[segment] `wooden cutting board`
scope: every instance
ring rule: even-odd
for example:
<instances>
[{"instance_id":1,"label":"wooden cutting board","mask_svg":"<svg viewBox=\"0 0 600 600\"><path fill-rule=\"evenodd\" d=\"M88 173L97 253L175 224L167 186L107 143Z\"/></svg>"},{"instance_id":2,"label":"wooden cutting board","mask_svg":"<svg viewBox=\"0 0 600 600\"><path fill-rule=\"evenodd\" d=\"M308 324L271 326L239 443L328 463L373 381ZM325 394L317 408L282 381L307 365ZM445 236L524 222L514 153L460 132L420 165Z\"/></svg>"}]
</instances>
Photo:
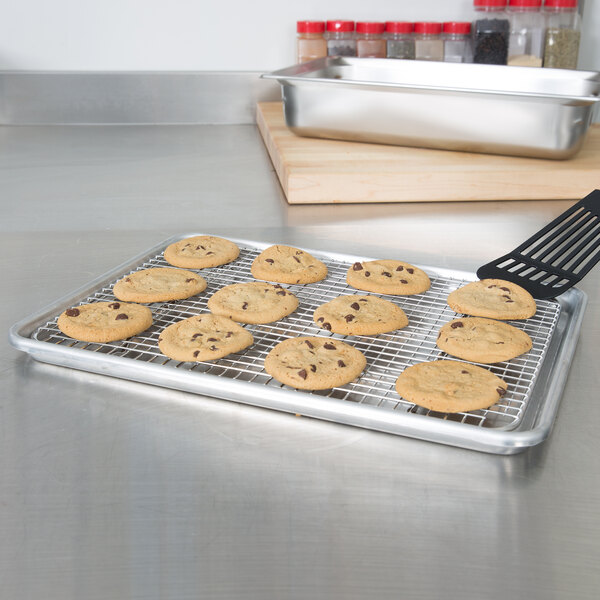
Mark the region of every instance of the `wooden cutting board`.
<instances>
[{"instance_id":1,"label":"wooden cutting board","mask_svg":"<svg viewBox=\"0 0 600 600\"><path fill-rule=\"evenodd\" d=\"M562 161L490 155L321 139L297 136L286 127L281 102L264 102L257 106L257 124L288 201L292 204L325 203L398 202L489 200L522 200L579 199L600 187L600 125L591 125L582 148L574 158Z\"/></svg>"}]
</instances>

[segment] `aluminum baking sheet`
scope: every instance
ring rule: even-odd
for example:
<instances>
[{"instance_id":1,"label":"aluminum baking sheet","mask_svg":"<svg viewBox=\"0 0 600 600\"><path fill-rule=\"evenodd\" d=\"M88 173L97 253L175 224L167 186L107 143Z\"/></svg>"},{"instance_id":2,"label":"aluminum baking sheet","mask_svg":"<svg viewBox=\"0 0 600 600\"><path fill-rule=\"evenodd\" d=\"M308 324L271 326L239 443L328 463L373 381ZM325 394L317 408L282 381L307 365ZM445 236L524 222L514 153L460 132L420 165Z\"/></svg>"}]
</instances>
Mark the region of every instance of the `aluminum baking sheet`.
<instances>
[{"instance_id":1,"label":"aluminum baking sheet","mask_svg":"<svg viewBox=\"0 0 600 600\"><path fill-rule=\"evenodd\" d=\"M187 300L149 304L155 322L146 332L126 340L108 343L79 342L61 334L56 325L58 315L68 307L89 302L115 300L112 291L115 281L138 269L170 266L163 259L163 249L169 244L197 233L172 237L10 328L10 343L40 361L146 383L430 441L501 454L513 454L543 441L550 432L577 339L586 302L584 293L572 288L557 301L539 301L535 317L511 323L531 335L533 350L510 361L483 366L507 381L508 393L490 409L446 415L420 408L400 397L395 390L396 377L409 365L442 358L456 360L438 349L435 342L439 328L457 315L446 305L447 294L477 277L473 274L423 266L431 279L431 290L411 297L378 295L401 305L409 319L409 325L401 330L375 336L340 336L316 327L311 317L315 308L339 295L358 293L345 282L346 271L353 262L374 258L327 253L305 248L328 265L328 278L312 285L286 285L300 299L297 311L273 324L246 325L256 340L251 348L212 362L177 362L163 355L157 347L158 335L163 328L182 319L207 311L207 299L218 289L226 285L254 280L249 270L254 259L268 244L229 238L240 246L240 258L229 264L200 271L209 284L204 292ZM295 390L274 380L263 368L264 357L280 340L301 335L315 335L342 339L364 352L368 364L361 376L350 384L328 390L311 392Z\"/></svg>"},{"instance_id":2,"label":"aluminum baking sheet","mask_svg":"<svg viewBox=\"0 0 600 600\"><path fill-rule=\"evenodd\" d=\"M339 57L326 57L262 75L281 84L286 124L297 135L452 150L567 160L579 151L593 117L594 107L600 99L600 73L589 71L409 60Z\"/></svg>"}]
</instances>

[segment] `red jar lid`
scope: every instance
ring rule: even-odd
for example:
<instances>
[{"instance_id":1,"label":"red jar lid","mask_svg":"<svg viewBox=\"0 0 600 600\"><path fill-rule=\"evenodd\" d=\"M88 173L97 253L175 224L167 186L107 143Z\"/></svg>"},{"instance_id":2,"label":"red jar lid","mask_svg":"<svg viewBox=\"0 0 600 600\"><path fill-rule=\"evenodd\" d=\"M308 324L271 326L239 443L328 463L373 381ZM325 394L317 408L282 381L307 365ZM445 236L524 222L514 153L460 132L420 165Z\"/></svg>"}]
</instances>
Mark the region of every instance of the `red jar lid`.
<instances>
[{"instance_id":1,"label":"red jar lid","mask_svg":"<svg viewBox=\"0 0 600 600\"><path fill-rule=\"evenodd\" d=\"M507 0L474 0L474 7L506 7Z\"/></svg>"},{"instance_id":2,"label":"red jar lid","mask_svg":"<svg viewBox=\"0 0 600 600\"><path fill-rule=\"evenodd\" d=\"M542 0L509 0L509 6L514 7L514 6L519 7L534 7L532 8L540 7L542 3Z\"/></svg>"},{"instance_id":3,"label":"red jar lid","mask_svg":"<svg viewBox=\"0 0 600 600\"><path fill-rule=\"evenodd\" d=\"M326 24L326 30L336 32L336 31L343 32L353 32L355 28L355 24L354 21L344 20L328 20Z\"/></svg>"},{"instance_id":4,"label":"red jar lid","mask_svg":"<svg viewBox=\"0 0 600 600\"><path fill-rule=\"evenodd\" d=\"M578 5L578 0L545 0L544 6L552 8L576 8Z\"/></svg>"},{"instance_id":5,"label":"red jar lid","mask_svg":"<svg viewBox=\"0 0 600 600\"><path fill-rule=\"evenodd\" d=\"M382 34L384 30L384 22L356 22L356 33L376 34Z\"/></svg>"},{"instance_id":6,"label":"red jar lid","mask_svg":"<svg viewBox=\"0 0 600 600\"><path fill-rule=\"evenodd\" d=\"M442 27L441 23L437 22L416 22L414 25L414 29L415 33L424 34L440 34Z\"/></svg>"},{"instance_id":7,"label":"red jar lid","mask_svg":"<svg viewBox=\"0 0 600 600\"><path fill-rule=\"evenodd\" d=\"M395 22L389 21L385 23L385 32L395 33L406 34L412 33L414 26L412 22Z\"/></svg>"},{"instance_id":8,"label":"red jar lid","mask_svg":"<svg viewBox=\"0 0 600 600\"><path fill-rule=\"evenodd\" d=\"M471 29L471 22L445 22L443 25L443 32L446 33L458 34L465 35L470 33Z\"/></svg>"},{"instance_id":9,"label":"red jar lid","mask_svg":"<svg viewBox=\"0 0 600 600\"><path fill-rule=\"evenodd\" d=\"M297 33L323 33L325 29L325 21L297 21Z\"/></svg>"}]
</instances>

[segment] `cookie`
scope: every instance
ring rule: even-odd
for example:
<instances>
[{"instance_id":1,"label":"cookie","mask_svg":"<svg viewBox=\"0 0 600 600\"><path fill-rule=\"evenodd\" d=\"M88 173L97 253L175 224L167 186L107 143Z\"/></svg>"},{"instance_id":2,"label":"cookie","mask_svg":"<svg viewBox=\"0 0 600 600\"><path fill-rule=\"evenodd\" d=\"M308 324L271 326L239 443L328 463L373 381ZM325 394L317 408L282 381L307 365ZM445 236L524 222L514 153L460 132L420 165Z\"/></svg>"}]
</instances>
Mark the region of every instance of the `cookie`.
<instances>
[{"instance_id":1,"label":"cookie","mask_svg":"<svg viewBox=\"0 0 600 600\"><path fill-rule=\"evenodd\" d=\"M353 347L336 339L317 337L299 337L288 339L276 345L269 353L265 359L264 365L267 373L282 383L298 389L311 390L321 390L340 386L350 382L360 375L366 365L366 359L360 351Z\"/></svg>"},{"instance_id":2,"label":"cookie","mask_svg":"<svg viewBox=\"0 0 600 600\"><path fill-rule=\"evenodd\" d=\"M488 408L497 402L506 393L507 385L504 381L483 367L457 361L440 360L416 364L405 369L396 380L396 390L404 399L417 405L437 412L448 413L464 412Z\"/></svg>"},{"instance_id":3,"label":"cookie","mask_svg":"<svg viewBox=\"0 0 600 600\"><path fill-rule=\"evenodd\" d=\"M521 287L514 283L498 279L482 279L468 284L450 293L447 299L448 304L452 310L458 313L474 316L505 320L520 319L526 319L534 315L536 311L536 304L531 294Z\"/></svg>"},{"instance_id":4,"label":"cookie","mask_svg":"<svg viewBox=\"0 0 600 600\"><path fill-rule=\"evenodd\" d=\"M102 343L119 340L126 339L142 332L150 327L153 321L151 311L148 307L137 304L114 302L98 302L69 308L60 315L57 322L58 328L66 335L77 340Z\"/></svg>"},{"instance_id":5,"label":"cookie","mask_svg":"<svg viewBox=\"0 0 600 600\"><path fill-rule=\"evenodd\" d=\"M164 258L170 264L177 267L197 269L209 268L225 264L234 261L239 255L239 249L237 245L230 241L219 237L211 236L194 236L174 243L168 246L164 252Z\"/></svg>"},{"instance_id":6,"label":"cookie","mask_svg":"<svg viewBox=\"0 0 600 600\"><path fill-rule=\"evenodd\" d=\"M274 322L292 313L298 306L298 299L294 294L279 285L275 285L265 282L246 282L226 286L217 291L208 301L207 305L210 311L214 314L225 316L242 323L261 324Z\"/></svg>"},{"instance_id":7,"label":"cookie","mask_svg":"<svg viewBox=\"0 0 600 600\"><path fill-rule=\"evenodd\" d=\"M411 264L395 260L376 260L374 261L356 262L349 268L346 279L348 284L356 289L391 295L410 295L417 294L427 291L430 287L430 280L426 273Z\"/></svg>"},{"instance_id":8,"label":"cookie","mask_svg":"<svg viewBox=\"0 0 600 600\"><path fill-rule=\"evenodd\" d=\"M442 350L450 355L470 361L488 364L510 360L532 349L532 341L527 333L505 322L479 317L465 317L446 323L440 330L437 340L437 346Z\"/></svg>"},{"instance_id":9,"label":"cookie","mask_svg":"<svg viewBox=\"0 0 600 600\"><path fill-rule=\"evenodd\" d=\"M283 245L275 245L266 249L256 257L251 266L251 272L254 278L264 280L290 284L305 284L320 281L327 276L327 266L307 252L297 248Z\"/></svg>"},{"instance_id":10,"label":"cookie","mask_svg":"<svg viewBox=\"0 0 600 600\"><path fill-rule=\"evenodd\" d=\"M391 331L405 327L409 323L406 315L401 308L389 301L376 296L354 295L339 296L339 297L318 307L314 312L313 320L324 329L343 335L374 335Z\"/></svg>"},{"instance_id":11,"label":"cookie","mask_svg":"<svg viewBox=\"0 0 600 600\"><path fill-rule=\"evenodd\" d=\"M170 358L183 362L206 361L215 360L240 351L253 344L253 335L241 326L228 318L207 313L188 318L168 326L160 333L158 345L161 352Z\"/></svg>"},{"instance_id":12,"label":"cookie","mask_svg":"<svg viewBox=\"0 0 600 600\"><path fill-rule=\"evenodd\" d=\"M204 278L190 271L170 268L151 268L134 272L116 282L113 289L114 294L117 299L128 302L150 303L176 300L188 298L197 294L204 290L207 284Z\"/></svg>"}]
</instances>

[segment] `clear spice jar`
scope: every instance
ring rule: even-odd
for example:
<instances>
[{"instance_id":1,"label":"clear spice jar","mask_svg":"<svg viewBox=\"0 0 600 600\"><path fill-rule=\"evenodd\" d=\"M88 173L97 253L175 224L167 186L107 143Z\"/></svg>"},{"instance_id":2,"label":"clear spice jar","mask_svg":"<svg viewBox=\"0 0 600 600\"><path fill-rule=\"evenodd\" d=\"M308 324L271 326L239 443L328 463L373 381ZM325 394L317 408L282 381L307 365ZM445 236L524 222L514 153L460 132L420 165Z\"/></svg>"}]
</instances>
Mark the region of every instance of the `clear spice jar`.
<instances>
[{"instance_id":1,"label":"clear spice jar","mask_svg":"<svg viewBox=\"0 0 600 600\"><path fill-rule=\"evenodd\" d=\"M386 45L386 41L383 36L384 30L384 22L357 22L356 27L357 57L364 57L385 58L387 50Z\"/></svg>"},{"instance_id":2,"label":"clear spice jar","mask_svg":"<svg viewBox=\"0 0 600 600\"><path fill-rule=\"evenodd\" d=\"M444 61L444 44L441 38L441 23L435 22L417 22L414 24L415 46L415 59L419 60L440 61Z\"/></svg>"},{"instance_id":3,"label":"clear spice jar","mask_svg":"<svg viewBox=\"0 0 600 600\"><path fill-rule=\"evenodd\" d=\"M544 13L546 17L546 27L543 66L553 68L576 69L578 59L580 39L580 20L577 0L545 0Z\"/></svg>"},{"instance_id":4,"label":"clear spice jar","mask_svg":"<svg viewBox=\"0 0 600 600\"><path fill-rule=\"evenodd\" d=\"M324 37L325 25L325 21L297 21L297 62L301 63L327 56L327 43Z\"/></svg>"},{"instance_id":5,"label":"clear spice jar","mask_svg":"<svg viewBox=\"0 0 600 600\"><path fill-rule=\"evenodd\" d=\"M544 28L544 19L540 9L542 0L509 0L507 8L510 26L510 33L507 65L541 67L543 60Z\"/></svg>"},{"instance_id":6,"label":"clear spice jar","mask_svg":"<svg viewBox=\"0 0 600 600\"><path fill-rule=\"evenodd\" d=\"M413 23L409 22L396 22L386 21L384 31L387 47L387 58L406 59L415 59L415 45L413 33L414 27Z\"/></svg>"},{"instance_id":7,"label":"clear spice jar","mask_svg":"<svg viewBox=\"0 0 600 600\"><path fill-rule=\"evenodd\" d=\"M471 35L471 22L444 22L442 30L442 37L444 44L444 62L471 63L473 58Z\"/></svg>"},{"instance_id":8,"label":"clear spice jar","mask_svg":"<svg viewBox=\"0 0 600 600\"><path fill-rule=\"evenodd\" d=\"M327 42L327 53L331 56L356 56L356 41L354 33L355 29L355 25L354 21L344 20L327 20L326 27L325 38Z\"/></svg>"},{"instance_id":9,"label":"clear spice jar","mask_svg":"<svg viewBox=\"0 0 600 600\"><path fill-rule=\"evenodd\" d=\"M472 26L473 62L480 64L491 64L506 65L508 54L509 32L509 22L506 12L507 0L474 0L474 16Z\"/></svg>"}]
</instances>

